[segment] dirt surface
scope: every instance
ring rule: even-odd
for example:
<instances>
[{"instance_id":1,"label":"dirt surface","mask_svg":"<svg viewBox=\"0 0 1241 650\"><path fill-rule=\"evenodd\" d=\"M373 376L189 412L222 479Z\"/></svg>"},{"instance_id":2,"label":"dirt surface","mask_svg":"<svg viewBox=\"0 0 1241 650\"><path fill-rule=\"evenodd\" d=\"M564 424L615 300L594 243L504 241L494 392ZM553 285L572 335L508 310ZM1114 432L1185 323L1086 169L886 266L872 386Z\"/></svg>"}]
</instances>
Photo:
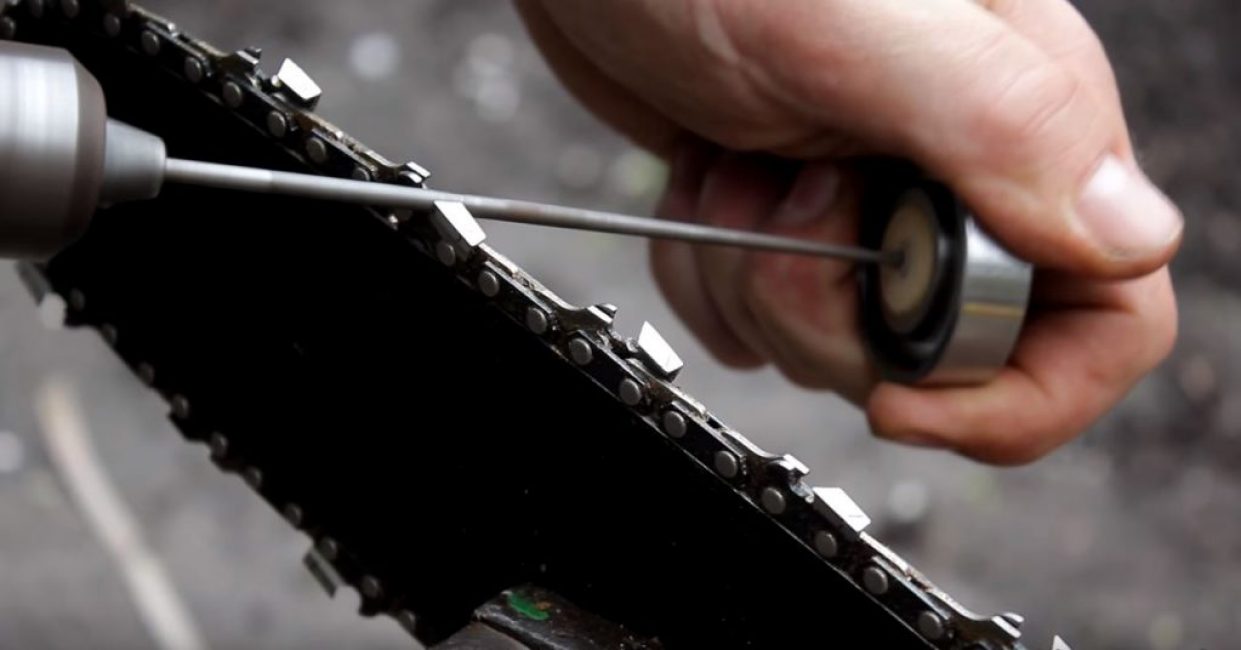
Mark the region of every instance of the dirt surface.
<instances>
[{"instance_id":1,"label":"dirt surface","mask_svg":"<svg viewBox=\"0 0 1241 650\"><path fill-rule=\"evenodd\" d=\"M1241 170L1241 44L1241 5L1232 0L1096 0L1079 5L1102 34L1116 66L1146 170L1181 204L1189 219L1185 252L1175 264L1183 335L1172 359L1084 438L1045 461L1019 470L995 470L944 455L902 449L872 440L859 413L831 396L799 391L774 374L727 371L706 356L662 302L647 272L643 244L620 238L489 225L496 246L574 303L609 301L622 306L621 328L634 335L643 319L655 323L690 364L681 383L736 428L772 451L791 451L810 466L815 483L846 487L877 522L875 532L970 608L989 613L1012 610L1026 615L1030 647L1046 648L1059 632L1077 648L1225 649L1241 635L1241 399ZM164 420L164 407L90 334L47 330L11 272L0 274L0 562L0 648L154 648L114 564L92 534L50 463L33 405L38 389L57 376L73 385L104 462L211 648L410 647L407 638L390 621L365 621L352 614L348 595L330 602L299 564L306 544L235 479L216 473L202 449L184 444ZM433 170L435 186L640 212L649 210L664 173L657 164L600 128L559 89L523 35L509 4L492 0L217 2L155 0L148 5L226 49L260 44L269 71L286 55L299 61L326 90L320 112L394 160L414 159Z\"/></svg>"}]
</instances>

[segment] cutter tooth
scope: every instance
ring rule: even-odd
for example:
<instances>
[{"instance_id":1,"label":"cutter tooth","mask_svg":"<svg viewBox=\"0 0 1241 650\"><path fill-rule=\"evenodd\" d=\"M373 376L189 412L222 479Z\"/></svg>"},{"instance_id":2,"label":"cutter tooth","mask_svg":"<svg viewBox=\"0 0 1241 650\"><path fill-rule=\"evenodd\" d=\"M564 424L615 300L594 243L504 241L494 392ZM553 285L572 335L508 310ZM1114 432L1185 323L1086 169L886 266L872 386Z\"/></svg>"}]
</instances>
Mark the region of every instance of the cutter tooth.
<instances>
[{"instance_id":1,"label":"cutter tooth","mask_svg":"<svg viewBox=\"0 0 1241 650\"><path fill-rule=\"evenodd\" d=\"M644 323L638 338L637 347L638 357L651 372L663 379L671 381L677 377L684 367L684 362L671 346L655 328L649 323Z\"/></svg>"},{"instance_id":2,"label":"cutter tooth","mask_svg":"<svg viewBox=\"0 0 1241 650\"><path fill-rule=\"evenodd\" d=\"M852 541L857 539L871 523L870 518L842 488L823 488L813 488L815 496L814 508L822 516L829 520L837 530L849 534Z\"/></svg>"},{"instance_id":3,"label":"cutter tooth","mask_svg":"<svg viewBox=\"0 0 1241 650\"><path fill-rule=\"evenodd\" d=\"M275 88L284 92L286 99L293 101L302 107L312 110L316 107L322 93L320 86L292 59L285 59L276 74L272 79L272 83Z\"/></svg>"}]
</instances>

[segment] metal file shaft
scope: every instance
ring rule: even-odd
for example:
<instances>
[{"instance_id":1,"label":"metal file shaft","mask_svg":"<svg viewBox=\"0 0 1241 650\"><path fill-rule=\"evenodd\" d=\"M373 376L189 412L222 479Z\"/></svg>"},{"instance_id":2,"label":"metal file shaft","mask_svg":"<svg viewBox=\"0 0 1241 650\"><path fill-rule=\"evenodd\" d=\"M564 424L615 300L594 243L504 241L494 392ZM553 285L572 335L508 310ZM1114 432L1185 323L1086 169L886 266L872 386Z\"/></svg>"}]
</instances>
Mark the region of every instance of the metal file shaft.
<instances>
[{"instance_id":1,"label":"metal file shaft","mask_svg":"<svg viewBox=\"0 0 1241 650\"><path fill-rule=\"evenodd\" d=\"M167 182L269 194L274 194L396 208L429 209L437 202L456 202L465 205L475 217L483 219L727 246L841 259L861 263L896 263L900 258L871 250L767 234L655 219L526 201L469 195L386 184L169 158L166 162L165 178Z\"/></svg>"}]
</instances>

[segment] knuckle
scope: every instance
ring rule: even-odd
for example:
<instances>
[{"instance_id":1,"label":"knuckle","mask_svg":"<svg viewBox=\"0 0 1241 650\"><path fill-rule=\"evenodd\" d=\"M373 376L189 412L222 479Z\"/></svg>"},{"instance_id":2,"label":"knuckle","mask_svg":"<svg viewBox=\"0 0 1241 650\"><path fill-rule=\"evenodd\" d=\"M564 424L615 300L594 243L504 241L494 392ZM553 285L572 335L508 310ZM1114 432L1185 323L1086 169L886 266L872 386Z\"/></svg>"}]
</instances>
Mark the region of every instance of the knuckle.
<instances>
[{"instance_id":1,"label":"knuckle","mask_svg":"<svg viewBox=\"0 0 1241 650\"><path fill-rule=\"evenodd\" d=\"M999 76L981 81L987 86L979 95L979 100L973 120L982 142L989 142L1002 151L1029 150L1061 152L1064 145L1090 125L1076 124L1074 120L1094 120L1093 116L1080 114L1080 107L1089 104L1083 101L1086 90L1082 82L1055 63L1049 61L1030 67L1010 70Z\"/></svg>"},{"instance_id":2,"label":"knuckle","mask_svg":"<svg viewBox=\"0 0 1241 650\"><path fill-rule=\"evenodd\" d=\"M1054 131L1062 125L1062 118L1067 116L1071 119L1083 95L1083 85L1074 75L1061 73L1039 74L1044 83L1033 99L1024 104L1024 111L1019 108L1014 112L1015 120L1012 135L1018 142L1038 142L1055 135Z\"/></svg>"}]
</instances>

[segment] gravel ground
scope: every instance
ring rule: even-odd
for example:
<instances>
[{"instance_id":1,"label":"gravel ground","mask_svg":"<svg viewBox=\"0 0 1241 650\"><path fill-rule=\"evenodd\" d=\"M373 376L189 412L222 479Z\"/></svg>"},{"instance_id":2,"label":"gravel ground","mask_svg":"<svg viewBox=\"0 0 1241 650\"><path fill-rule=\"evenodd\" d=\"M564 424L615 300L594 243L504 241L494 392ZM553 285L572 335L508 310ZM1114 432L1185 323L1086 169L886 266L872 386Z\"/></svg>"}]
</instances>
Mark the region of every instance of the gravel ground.
<instances>
[{"instance_id":1,"label":"gravel ground","mask_svg":"<svg viewBox=\"0 0 1241 650\"><path fill-rule=\"evenodd\" d=\"M731 424L770 450L791 451L812 467L816 483L845 486L876 520L879 534L967 606L990 613L1011 610L1027 615L1031 648L1049 648L1052 633L1062 633L1076 648L1161 649L1234 647L1241 634L1241 518L1241 400L1235 400L1241 376L1241 297L1235 289L1241 266L1241 127L1234 117L1241 95L1241 47L1232 35L1241 24L1241 5L1232 0L1094 0L1078 4L1100 31L1116 63L1137 141L1151 176L1172 193L1189 218L1186 249L1176 265L1183 335L1171 360L1083 439L1039 464L1018 470L995 470L943 455L903 449L870 440L860 414L833 397L794 389L773 373L728 372L710 359L674 318L649 280L642 243L621 238L497 226L487 228L499 248L574 303L608 301L622 306L621 329L635 334L643 319L655 323L690 364L681 383ZM357 618L348 594L328 601L298 562L306 544L237 481L216 473L201 448L185 445L166 423L163 408L91 334L47 330L11 272L0 273L0 539L0 648L153 648L119 575L52 469L32 405L39 387L58 377L74 386L100 454L211 648L410 647L394 623ZM286 55L297 59L326 90L320 112L394 160L414 159L435 171L435 186L639 212L650 209L663 169L596 125L557 86L523 35L508 3L482 0L375 0L349 3L318 0L275 2L156 0L147 4L225 49L260 44L270 70Z\"/></svg>"}]
</instances>

